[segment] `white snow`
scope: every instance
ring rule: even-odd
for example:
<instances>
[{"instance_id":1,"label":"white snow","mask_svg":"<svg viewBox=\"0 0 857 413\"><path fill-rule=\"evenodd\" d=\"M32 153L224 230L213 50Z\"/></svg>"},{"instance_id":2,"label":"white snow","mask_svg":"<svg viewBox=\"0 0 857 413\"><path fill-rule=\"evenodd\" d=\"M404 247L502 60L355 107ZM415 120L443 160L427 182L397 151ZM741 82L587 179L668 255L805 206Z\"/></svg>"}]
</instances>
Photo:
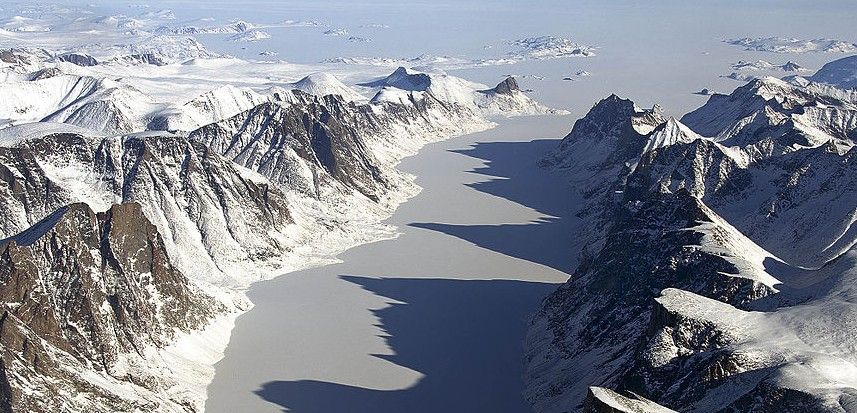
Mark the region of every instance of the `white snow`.
<instances>
[{"instance_id":1,"label":"white snow","mask_svg":"<svg viewBox=\"0 0 857 413\"><path fill-rule=\"evenodd\" d=\"M408 106L427 92L446 104L460 107L460 117L449 118L444 112L425 113L428 129L418 123L393 125L385 135L368 137L371 152L383 162L386 173L397 173L396 189L374 205L363 197L331 187L320 194L321 202L296 192L287 192L288 206L296 223L269 235L288 247L286 254L263 264L247 261L243 250L229 234L216 235L224 217L215 214L197 222L183 212L187 202L179 192L140 194L157 201L158 208L144 207L144 213L157 226L175 263L198 285L239 309L200 333L181 338L168 350L146 352L149 367L130 355L121 369L131 373L161 376L170 383L166 395L145 397L166 397L199 406L205 399L205 386L213 375L212 363L221 357L229 336L229 326L237 313L249 308L235 294L249 284L285 272L332 262L332 256L350 247L395 236L394 228L380 223L396 206L419 192L411 176L391 170L401 157L412 154L425 143L494 126L484 116L552 113L520 92L503 96L486 93L491 87L444 74L428 74L405 70L388 76L371 109L380 112L392 100ZM168 132L146 131L150 128L184 132L246 111L290 87L314 94L339 94L349 101L364 102L368 99L338 79L336 72L318 72L319 67L281 62L267 63L216 57L191 37L158 35L103 48L92 45L80 47L101 59L150 51L168 60L166 65L135 64L118 58L110 64L85 67L53 62L36 56L27 71L60 66L64 74L29 82L10 67L3 86L7 98L0 102L0 116L8 130L0 132L1 145L17 145L44 132L86 132L87 136L120 135L109 139L106 145L116 155L122 154L121 143L131 137L169 136ZM97 211L104 211L117 200L100 177L68 159L48 158L39 160L48 177L62 188L67 199L89 203ZM95 374L92 379L125 395L146 390ZM346 77L368 81L388 69L380 67L371 71L344 71ZM273 185L259 174L237 167L242 176L267 185ZM168 177L152 177L158 187L168 187ZM204 211L218 206L207 202L196 206ZM382 99L385 93L407 96L399 99ZM372 94L377 87L362 88ZM211 254L217 254L217 265L212 261Z\"/></svg>"},{"instance_id":2,"label":"white snow","mask_svg":"<svg viewBox=\"0 0 857 413\"><path fill-rule=\"evenodd\" d=\"M725 41L726 43L743 47L747 50L781 53L799 53L818 52L841 53L850 53L857 52L857 44L841 40L822 38L808 40L804 39L780 37L754 38L747 37L735 39Z\"/></svg>"},{"instance_id":3,"label":"white snow","mask_svg":"<svg viewBox=\"0 0 857 413\"><path fill-rule=\"evenodd\" d=\"M318 72L306 76L300 80L289 85L291 88L300 90L307 93L319 96L332 95L330 94L342 96L347 101L366 101L368 99L343 83L334 75L327 72Z\"/></svg>"},{"instance_id":4,"label":"white snow","mask_svg":"<svg viewBox=\"0 0 857 413\"><path fill-rule=\"evenodd\" d=\"M340 36L345 36L349 34L349 33L346 29L342 28L337 28L335 29L331 29L324 31L324 35L337 37Z\"/></svg>"},{"instance_id":5,"label":"white snow","mask_svg":"<svg viewBox=\"0 0 857 413\"><path fill-rule=\"evenodd\" d=\"M254 42L271 38L270 34L264 31L260 30L249 30L251 31L241 32L230 37L231 41L242 42Z\"/></svg>"},{"instance_id":6,"label":"white snow","mask_svg":"<svg viewBox=\"0 0 857 413\"><path fill-rule=\"evenodd\" d=\"M510 43L521 50L510 53L513 57L520 58L528 57L538 59L545 59L567 57L573 56L590 57L595 55L595 47L576 43L569 39L551 36L540 36L520 39Z\"/></svg>"},{"instance_id":7,"label":"white snow","mask_svg":"<svg viewBox=\"0 0 857 413\"><path fill-rule=\"evenodd\" d=\"M47 135L58 133L73 133L88 136L92 136L97 137L102 135L96 131L68 124L52 122L35 122L31 123L25 123L5 128L0 130L0 147L14 147L28 140L43 137Z\"/></svg>"}]
</instances>

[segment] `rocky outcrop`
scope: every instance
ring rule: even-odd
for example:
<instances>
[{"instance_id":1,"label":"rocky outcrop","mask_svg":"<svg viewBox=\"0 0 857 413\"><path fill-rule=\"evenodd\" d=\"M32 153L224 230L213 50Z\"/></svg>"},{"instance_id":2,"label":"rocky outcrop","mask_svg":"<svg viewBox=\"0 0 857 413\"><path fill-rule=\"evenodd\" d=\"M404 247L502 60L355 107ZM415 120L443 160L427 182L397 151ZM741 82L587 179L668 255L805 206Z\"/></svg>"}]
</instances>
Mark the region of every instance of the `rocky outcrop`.
<instances>
[{"instance_id":1,"label":"rocky outcrop","mask_svg":"<svg viewBox=\"0 0 857 413\"><path fill-rule=\"evenodd\" d=\"M56 56L57 61L71 63L80 66L94 66L98 65L98 61L93 57L89 55L81 53L67 53Z\"/></svg>"},{"instance_id":2,"label":"rocky outcrop","mask_svg":"<svg viewBox=\"0 0 857 413\"><path fill-rule=\"evenodd\" d=\"M533 324L528 340L527 363L528 397L539 411L569 411L582 401L588 386L620 387L635 362L635 350L643 344L648 323L652 316L654 299L661 290L668 287L681 288L741 307L776 292L764 274L754 278L740 271L750 265L742 261L743 251L736 245L740 235L719 224L719 218L685 190L672 194L654 194L646 199L626 199L623 206L618 210L600 251L591 257L585 257L569 281L546 299Z\"/></svg>"},{"instance_id":3,"label":"rocky outcrop","mask_svg":"<svg viewBox=\"0 0 857 413\"><path fill-rule=\"evenodd\" d=\"M286 232L293 222L283 192L206 147L182 137L162 133L128 137L90 138L75 134L56 134L27 140L11 148L0 148L0 171L6 171L0 181L0 192L7 207L0 215L0 226L5 237L22 231L61 206L71 202L86 202L102 212L115 202L137 202L163 235L175 265L186 271L200 271L208 282L224 284L240 284L233 274L243 274L248 279L258 278L262 269L238 271L239 266L279 259L290 246Z\"/></svg>"},{"instance_id":4,"label":"rocky outcrop","mask_svg":"<svg viewBox=\"0 0 857 413\"><path fill-rule=\"evenodd\" d=\"M597 387L590 387L583 405L582 413L669 413L674 411L660 406L653 402L633 393L628 392L623 395L608 389Z\"/></svg>"},{"instance_id":5,"label":"rocky outcrop","mask_svg":"<svg viewBox=\"0 0 857 413\"><path fill-rule=\"evenodd\" d=\"M367 107L356 110L338 97L330 95L322 98L301 95L304 102L297 104L266 103L226 120L203 127L190 134L189 138L252 170L259 172L284 188L308 194L321 193L320 186L329 185L333 181L354 189L376 202L392 185L379 169L379 164L370 151L364 138L379 132L387 120L378 117Z\"/></svg>"},{"instance_id":6,"label":"rocky outcrop","mask_svg":"<svg viewBox=\"0 0 857 413\"><path fill-rule=\"evenodd\" d=\"M43 412L80 408L97 411L166 409L170 407L111 394L115 386L141 387L143 391L161 391L163 383L135 366L146 363L150 348L163 348L170 344L177 333L193 331L205 326L211 318L225 311L226 307L195 287L171 262L160 234L145 217L139 203L113 205L108 211L96 215L86 204L71 204L56 211L29 229L0 243L0 296L3 306L0 322L0 346L12 404L16 410ZM71 398L39 396L46 395L80 394Z\"/></svg>"},{"instance_id":7,"label":"rocky outcrop","mask_svg":"<svg viewBox=\"0 0 857 413\"><path fill-rule=\"evenodd\" d=\"M166 66L168 63L163 57L153 53L138 53L123 56L119 56L111 60L109 63L115 63L129 65L134 65L147 64L157 66Z\"/></svg>"},{"instance_id":8,"label":"rocky outcrop","mask_svg":"<svg viewBox=\"0 0 857 413\"><path fill-rule=\"evenodd\" d=\"M510 76L496 86L493 90L495 93L502 94L511 95L516 91L520 91L520 88L515 78Z\"/></svg>"},{"instance_id":9,"label":"rocky outcrop","mask_svg":"<svg viewBox=\"0 0 857 413\"><path fill-rule=\"evenodd\" d=\"M315 96L294 89L288 101L268 102L220 122L213 123L193 131L189 138L249 169L257 172L285 190L298 192L318 198L323 194L356 192L376 203L406 184L402 176L383 159L391 151L402 152L421 145L433 136L441 136L465 132L468 125L486 125L469 109L442 102L430 95L416 97L408 104L384 102L372 105L347 102L339 95Z\"/></svg>"},{"instance_id":10,"label":"rocky outcrop","mask_svg":"<svg viewBox=\"0 0 857 413\"><path fill-rule=\"evenodd\" d=\"M4 207L0 211L0 237L8 237L26 229L57 209L69 202L69 198L62 188L49 178L37 159L36 154L32 149L25 147L0 147L0 201ZM79 135L61 134L51 137L59 146L74 147L81 145L86 145L85 138Z\"/></svg>"},{"instance_id":11,"label":"rocky outcrop","mask_svg":"<svg viewBox=\"0 0 857 413\"><path fill-rule=\"evenodd\" d=\"M632 103L613 97L598 103L545 162L569 174L572 183L584 194L587 243L572 279L547 298L532 324L527 346L527 396L538 411L551 412L626 408L625 394L635 394L677 411L816 411L831 412L854 411L857 379L849 320L857 309L851 300L855 270L853 218L857 209L853 165L855 127L851 122L856 100L850 92L812 84L804 85L763 78L746 85L729 96L714 95L706 105L677 121L659 119L654 110L644 116ZM587 386L605 386L624 394L602 393L596 398Z\"/></svg>"},{"instance_id":12,"label":"rocky outcrop","mask_svg":"<svg viewBox=\"0 0 857 413\"><path fill-rule=\"evenodd\" d=\"M264 180L256 178L209 148L182 137L166 135L107 138L101 141L95 151L92 169L101 177L105 190L125 202L139 202L161 231L171 235L167 243L175 257L176 265L187 271L195 271L210 275L201 279L218 285L243 284L235 274L244 274L240 280L258 278L262 269L252 270L251 265L264 265L265 261L279 259L288 247L288 228L292 221L284 194Z\"/></svg>"},{"instance_id":13,"label":"rocky outcrop","mask_svg":"<svg viewBox=\"0 0 857 413\"><path fill-rule=\"evenodd\" d=\"M130 85L130 81L59 74L39 65L20 72L33 74L33 81L5 82L8 99L0 102L0 108L11 127L0 136L0 225L0 261L6 315L0 321L0 408L6 402L18 411L200 411L213 362L226 344L228 325L246 304L238 289L296 267L305 266L349 246L391 235L391 229L377 223L417 190L412 177L395 169L396 163L426 143L491 127L485 116L493 110L508 110L508 115L548 111L515 89L508 94L479 93L483 87L451 76L396 71L371 103L358 104L328 90L350 90L330 76L309 76L303 86L320 96L274 86L265 94L246 88L223 86L185 102L159 102ZM141 51L104 64L158 64L163 62ZM23 52L16 51L5 58L23 60Z\"/></svg>"}]
</instances>

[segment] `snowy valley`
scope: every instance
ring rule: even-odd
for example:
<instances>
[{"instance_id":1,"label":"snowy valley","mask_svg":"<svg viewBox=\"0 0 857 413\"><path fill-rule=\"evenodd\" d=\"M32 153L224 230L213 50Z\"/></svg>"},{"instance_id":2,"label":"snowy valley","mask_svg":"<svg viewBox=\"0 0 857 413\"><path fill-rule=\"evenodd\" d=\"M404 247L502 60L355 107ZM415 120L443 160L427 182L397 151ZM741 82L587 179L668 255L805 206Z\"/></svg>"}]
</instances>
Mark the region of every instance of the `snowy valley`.
<instances>
[{"instance_id":1,"label":"snowy valley","mask_svg":"<svg viewBox=\"0 0 857 413\"><path fill-rule=\"evenodd\" d=\"M213 0L206 7L167 0L144 3L59 1L45 4L10 0L0 6L0 412L169 412L270 411L319 412L447 411L531 413L778 412L857 412L857 165L857 58L849 7L749 5L632 4L449 2L412 4L265 2L242 5ZM779 13L768 21L752 17L770 8Z\"/></svg>"},{"instance_id":2,"label":"snowy valley","mask_svg":"<svg viewBox=\"0 0 857 413\"><path fill-rule=\"evenodd\" d=\"M3 52L3 123L0 135L3 178L0 183L3 278L7 306L2 337L8 400L30 411L201 410L213 362L225 346L232 320L251 306L241 292L253 282L322 262L349 246L393 236L393 231L379 222L418 190L412 176L396 171L395 164L426 143L492 127L491 116L556 113L526 96L511 78L492 88L444 74L427 74L403 68L351 88L328 72L311 73L297 82L251 84L258 73L312 71L310 66L256 63L204 53L161 53L150 50L139 59L133 54L79 59L43 49L13 48ZM236 87L229 77L200 82L197 75L245 72ZM116 235L115 215L122 212L123 233ZM205 58L175 63L176 58L196 55Z\"/></svg>"}]
</instances>

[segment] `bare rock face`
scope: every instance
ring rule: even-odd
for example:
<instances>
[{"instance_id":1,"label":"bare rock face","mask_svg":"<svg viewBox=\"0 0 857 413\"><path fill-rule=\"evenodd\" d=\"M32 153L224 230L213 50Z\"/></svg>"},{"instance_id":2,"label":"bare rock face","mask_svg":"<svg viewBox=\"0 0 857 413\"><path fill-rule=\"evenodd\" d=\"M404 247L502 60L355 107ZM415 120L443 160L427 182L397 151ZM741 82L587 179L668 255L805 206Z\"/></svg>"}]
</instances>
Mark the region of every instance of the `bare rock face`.
<instances>
[{"instance_id":1,"label":"bare rock face","mask_svg":"<svg viewBox=\"0 0 857 413\"><path fill-rule=\"evenodd\" d=\"M58 61L71 63L80 66L94 66L98 65L98 61L93 57L89 55L81 53L66 53L55 57Z\"/></svg>"},{"instance_id":2,"label":"bare rock face","mask_svg":"<svg viewBox=\"0 0 857 413\"><path fill-rule=\"evenodd\" d=\"M32 73L29 78L30 81L35 81L39 80L46 79L62 75L64 73L60 69L55 67L47 68L38 70Z\"/></svg>"},{"instance_id":3,"label":"bare rock face","mask_svg":"<svg viewBox=\"0 0 857 413\"><path fill-rule=\"evenodd\" d=\"M125 202L140 202L145 212L161 230L173 235L167 243L179 267L185 271L204 270L213 277L205 281L229 283L216 277L225 269L233 269L239 263L278 257L283 253L284 232L292 221L282 192L264 182L255 180L231 162L209 148L181 137L171 136L109 138L101 141L94 155L93 169L103 177L107 191L118 196Z\"/></svg>"},{"instance_id":4,"label":"bare rock face","mask_svg":"<svg viewBox=\"0 0 857 413\"><path fill-rule=\"evenodd\" d=\"M520 88L515 78L510 76L503 81L498 84L493 90L496 93L509 95L516 91L520 91Z\"/></svg>"},{"instance_id":5,"label":"bare rock face","mask_svg":"<svg viewBox=\"0 0 857 413\"><path fill-rule=\"evenodd\" d=\"M55 134L27 140L10 148L0 148L0 199L6 207L0 211L0 234L7 237L25 230L61 206L75 202L86 202L104 211L114 203L137 202L161 233L170 234L165 240L174 263L184 271L205 269L202 273L211 275L210 282L221 281L226 284L224 269L234 268L236 263L280 257L288 244L285 232L292 221L283 192L204 146L181 137L168 135L90 138L75 134Z\"/></svg>"},{"instance_id":6,"label":"bare rock face","mask_svg":"<svg viewBox=\"0 0 857 413\"><path fill-rule=\"evenodd\" d=\"M581 403L588 386L593 385L617 388L623 383L625 374L635 365L635 350L643 344L652 314L654 299L661 290L668 287L676 287L708 296L720 301L742 306L776 292L771 286L759 281L739 276L741 251L732 246L737 235L719 226L717 216L684 190L674 194L654 195L644 200L629 200L618 210L601 249L597 254L583 260L569 281L548 297L536 317L528 340L527 362L528 398L542 411L574 410L575 406L561 406L569 402L561 399L556 406L549 405L551 392L563 388L569 398ZM576 364L585 360L585 365Z\"/></svg>"},{"instance_id":7,"label":"bare rock face","mask_svg":"<svg viewBox=\"0 0 857 413\"><path fill-rule=\"evenodd\" d=\"M147 64L157 66L163 66L169 63L163 59L165 58L153 53L140 53L129 55L116 57L113 61L118 63L135 65L138 64Z\"/></svg>"},{"instance_id":8,"label":"bare rock face","mask_svg":"<svg viewBox=\"0 0 857 413\"><path fill-rule=\"evenodd\" d=\"M188 138L265 177L285 191L294 191L318 198L324 193L337 192L341 194L356 192L376 203L400 186L403 180L401 174L391 168L388 161L379 159L377 149L384 146L395 152L418 146L431 136L446 136L466 131L469 124L485 124L472 111L454 104L441 102L428 92L406 104L381 102L372 105L347 102L337 95L319 97L295 90L280 100L262 104L228 119L202 127L190 133Z\"/></svg>"},{"instance_id":9,"label":"bare rock face","mask_svg":"<svg viewBox=\"0 0 857 413\"><path fill-rule=\"evenodd\" d=\"M103 213L97 214L84 204L71 204L56 211L29 229L0 243L0 298L4 304L0 324L0 342L5 374L11 393L11 402L17 410L36 411L55 411L72 407L69 403L100 411L139 409L151 410L159 406L143 404L112 394L111 387L123 382L155 392L163 385L130 367L147 359L149 348L161 348L169 344L177 332L190 332L204 326L210 318L224 311L225 307L192 285L185 276L172 265L160 234L145 217L138 203L115 205ZM42 397L38 394L78 394L87 394L83 398Z\"/></svg>"},{"instance_id":10,"label":"bare rock face","mask_svg":"<svg viewBox=\"0 0 857 413\"><path fill-rule=\"evenodd\" d=\"M44 49L36 48L13 48L9 49L0 50L0 61L11 64L32 65L51 57L51 53Z\"/></svg>"},{"instance_id":11,"label":"bare rock face","mask_svg":"<svg viewBox=\"0 0 857 413\"><path fill-rule=\"evenodd\" d=\"M338 97L330 95L323 98L315 98L298 91L305 103L286 105L272 102L263 104L227 120L203 127L191 133L190 138L252 170L257 171L286 188L312 194L319 192L318 186L338 182L348 188L353 188L375 201L391 187L379 169L378 162L371 154L363 137L372 133L371 127L380 127L371 111L356 110ZM300 173L308 169L310 174ZM318 180L329 180L326 184Z\"/></svg>"},{"instance_id":12,"label":"bare rock face","mask_svg":"<svg viewBox=\"0 0 857 413\"><path fill-rule=\"evenodd\" d=\"M26 147L0 147L0 201L4 207L0 211L0 236L7 237L24 230L62 206L68 203L68 198L61 187L51 180L40 164L33 149ZM58 146L68 145L74 147L81 145L86 145L84 137L77 135L63 135L55 135L54 140Z\"/></svg>"}]
</instances>

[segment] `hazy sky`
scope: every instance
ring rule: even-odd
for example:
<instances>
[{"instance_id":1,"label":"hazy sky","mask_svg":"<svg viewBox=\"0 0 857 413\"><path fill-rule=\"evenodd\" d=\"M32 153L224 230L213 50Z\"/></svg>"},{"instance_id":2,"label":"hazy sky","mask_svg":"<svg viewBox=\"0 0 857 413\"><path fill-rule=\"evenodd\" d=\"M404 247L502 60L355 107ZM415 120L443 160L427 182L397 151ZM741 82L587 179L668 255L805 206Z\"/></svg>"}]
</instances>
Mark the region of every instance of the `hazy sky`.
<instances>
[{"instance_id":1,"label":"hazy sky","mask_svg":"<svg viewBox=\"0 0 857 413\"><path fill-rule=\"evenodd\" d=\"M285 20L315 20L330 25L326 28L266 28L273 38L248 44L227 41L224 36L208 36L201 39L209 48L246 58L257 58L261 51L277 51L280 59L298 63L316 63L324 59L342 56L409 58L424 54L472 58L495 58L510 40L539 35L557 36L598 47L597 57L561 59L468 70L455 73L486 83L496 83L508 74L540 76L546 80L522 79L522 84L548 103L577 110L588 109L594 101L613 92L632 98L645 106L658 102L676 116L701 104L705 99L690 93L704 87L725 93L741 84L721 77L730 73L732 62L762 59L781 64L791 60L813 69L842 55L820 53L789 55L743 51L738 47L727 45L722 40L740 37L776 36L804 38L835 38L857 43L857 1L791 1L769 0L751 2L731 0L698 2L680 1L589 1L529 0L400 1L378 0L350 1L301 1L165 0L142 2L136 0L76 2L76 4L97 4L104 13L140 14L140 4L149 4L148 11L166 7L175 11L178 22L202 25L215 23L197 20L209 17L222 24L236 18L267 25ZM344 28L352 35L371 39L364 43L348 42L345 37L324 36L320 33L329 28ZM593 77L580 82L564 82L560 79L581 70L592 71ZM388 25L386 29L360 27L371 24Z\"/></svg>"}]
</instances>

